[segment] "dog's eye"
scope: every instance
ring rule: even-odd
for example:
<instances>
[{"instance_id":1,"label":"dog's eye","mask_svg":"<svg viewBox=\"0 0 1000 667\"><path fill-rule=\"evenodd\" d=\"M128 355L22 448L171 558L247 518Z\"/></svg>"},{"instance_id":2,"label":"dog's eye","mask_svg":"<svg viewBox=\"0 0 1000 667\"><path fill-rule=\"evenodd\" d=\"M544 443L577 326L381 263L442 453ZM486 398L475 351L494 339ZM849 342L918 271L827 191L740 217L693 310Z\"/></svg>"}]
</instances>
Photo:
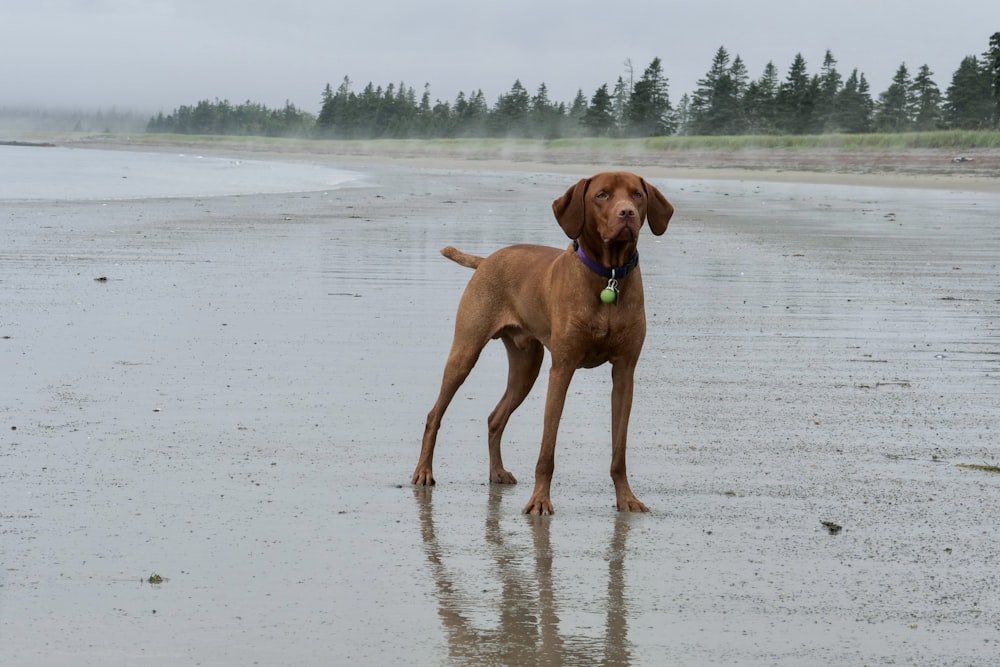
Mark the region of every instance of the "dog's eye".
<instances>
[{"instance_id":1,"label":"dog's eye","mask_svg":"<svg viewBox=\"0 0 1000 667\"><path fill-rule=\"evenodd\" d=\"M599 191L595 196L595 198L600 200L604 200L608 199L609 195L604 191Z\"/></svg>"},{"instance_id":2,"label":"dog's eye","mask_svg":"<svg viewBox=\"0 0 1000 667\"><path fill-rule=\"evenodd\" d=\"M633 193L633 199L638 200L636 201L643 199L643 193L637 191Z\"/></svg>"}]
</instances>

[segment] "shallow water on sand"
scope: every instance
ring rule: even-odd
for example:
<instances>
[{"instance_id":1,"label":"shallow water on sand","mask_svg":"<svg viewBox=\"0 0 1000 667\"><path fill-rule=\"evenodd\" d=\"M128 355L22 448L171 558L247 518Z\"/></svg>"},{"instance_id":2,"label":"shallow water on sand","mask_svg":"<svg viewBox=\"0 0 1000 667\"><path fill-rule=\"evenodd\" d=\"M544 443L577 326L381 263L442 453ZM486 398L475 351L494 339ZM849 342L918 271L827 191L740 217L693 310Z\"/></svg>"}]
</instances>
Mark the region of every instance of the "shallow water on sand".
<instances>
[{"instance_id":1,"label":"shallow water on sand","mask_svg":"<svg viewBox=\"0 0 1000 667\"><path fill-rule=\"evenodd\" d=\"M238 195L306 191L332 188L356 178L357 174L316 164L251 160L199 155L27 146L0 146L0 200L85 200Z\"/></svg>"},{"instance_id":2,"label":"shallow water on sand","mask_svg":"<svg viewBox=\"0 0 1000 667\"><path fill-rule=\"evenodd\" d=\"M1000 344L996 195L730 182L655 181L679 211L665 235L640 240L649 330L639 369L629 442L630 481L651 515L618 515L609 478L609 368L578 372L571 386L557 449L552 518L523 517L537 451L545 382L541 381L506 429L504 460L522 483L508 488L486 485L485 421L506 380L502 346L489 346L445 417L435 462L436 488L414 490L408 482L451 338L454 310L469 272L436 254L447 243L479 255L515 242L566 243L547 205L579 176L367 167L364 180L297 194L163 200L7 202L0 228L0 532L0 663L24 665L191 664L993 664L1000 639L1000 557L995 547L996 477L954 464L996 463ZM821 521L843 526L833 536Z\"/></svg>"}]
</instances>

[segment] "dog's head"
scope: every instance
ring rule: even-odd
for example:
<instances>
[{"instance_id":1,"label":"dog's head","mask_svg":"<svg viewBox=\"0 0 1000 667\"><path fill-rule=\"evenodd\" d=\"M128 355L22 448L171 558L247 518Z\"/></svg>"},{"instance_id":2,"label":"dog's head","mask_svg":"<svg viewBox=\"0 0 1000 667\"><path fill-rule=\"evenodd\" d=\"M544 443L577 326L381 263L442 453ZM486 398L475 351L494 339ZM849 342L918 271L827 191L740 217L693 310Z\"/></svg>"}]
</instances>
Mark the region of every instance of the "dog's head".
<instances>
[{"instance_id":1,"label":"dog's head","mask_svg":"<svg viewBox=\"0 0 1000 667\"><path fill-rule=\"evenodd\" d=\"M664 234L674 209L659 190L640 177L630 172L604 172L579 181L553 202L552 206L556 219L568 237L575 239L585 236L592 243L634 245L643 222L648 219L651 231L657 235Z\"/></svg>"}]
</instances>

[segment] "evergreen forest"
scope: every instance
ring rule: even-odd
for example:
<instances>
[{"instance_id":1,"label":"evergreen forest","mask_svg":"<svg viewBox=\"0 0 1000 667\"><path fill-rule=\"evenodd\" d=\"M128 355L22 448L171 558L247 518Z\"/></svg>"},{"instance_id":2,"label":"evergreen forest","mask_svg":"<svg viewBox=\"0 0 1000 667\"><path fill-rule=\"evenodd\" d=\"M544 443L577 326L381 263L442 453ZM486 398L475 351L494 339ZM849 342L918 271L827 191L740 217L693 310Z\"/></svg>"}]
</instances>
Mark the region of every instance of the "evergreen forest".
<instances>
[{"instance_id":1,"label":"evergreen forest","mask_svg":"<svg viewBox=\"0 0 1000 667\"><path fill-rule=\"evenodd\" d=\"M432 99L429 84L419 93L402 82L383 86L369 83L359 90L346 75L335 89L329 84L323 89L319 114L311 114L288 102L281 110L254 103L231 104L228 100L202 101L150 119L146 129L150 132L341 139L494 137L548 139L582 137L650 137L661 136L850 134L915 132L946 129L967 130L1000 130L1000 31L990 36L987 50L980 56L965 56L943 90L926 64L913 70L901 63L886 90L873 94L864 74L855 69L844 75L830 50L814 74L799 53L783 75L772 62L754 79L740 57L720 47L696 89L671 103L668 81L661 58L656 58L639 74L628 60L623 73L612 85L603 84L588 97L581 89L571 102L552 101L544 82L532 93L518 80L491 104L480 90L459 93L453 101Z\"/></svg>"}]
</instances>

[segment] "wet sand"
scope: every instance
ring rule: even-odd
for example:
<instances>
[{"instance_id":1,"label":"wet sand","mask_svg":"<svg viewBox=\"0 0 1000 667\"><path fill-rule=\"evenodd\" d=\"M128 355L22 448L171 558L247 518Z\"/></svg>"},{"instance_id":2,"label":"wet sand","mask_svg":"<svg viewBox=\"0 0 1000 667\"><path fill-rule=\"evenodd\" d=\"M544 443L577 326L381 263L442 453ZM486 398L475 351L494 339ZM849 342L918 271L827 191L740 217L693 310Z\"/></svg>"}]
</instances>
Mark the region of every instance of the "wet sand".
<instances>
[{"instance_id":1,"label":"wet sand","mask_svg":"<svg viewBox=\"0 0 1000 667\"><path fill-rule=\"evenodd\" d=\"M571 387L557 451L553 517L522 517L538 446L545 383L538 386L506 430L505 462L523 483L504 488L487 485L486 421L506 378L502 346L489 347L448 413L439 440L435 489L414 489L408 482L450 341L453 313L469 272L436 254L447 243L478 254L515 242L566 243L548 206L571 182L599 168L347 159L334 165L366 174L363 180L328 192L128 201L4 202L0 259L2 384L0 403L0 663L15 665L478 664L743 665L916 664L991 665L1000 649L999 476L957 464L998 464L1000 194L955 189L790 183L747 176L738 181L651 174L678 210L665 236L641 240L649 331L639 370L630 434L630 480L650 515L617 514L609 475L609 379L608 367L579 372Z\"/></svg>"}]
</instances>

